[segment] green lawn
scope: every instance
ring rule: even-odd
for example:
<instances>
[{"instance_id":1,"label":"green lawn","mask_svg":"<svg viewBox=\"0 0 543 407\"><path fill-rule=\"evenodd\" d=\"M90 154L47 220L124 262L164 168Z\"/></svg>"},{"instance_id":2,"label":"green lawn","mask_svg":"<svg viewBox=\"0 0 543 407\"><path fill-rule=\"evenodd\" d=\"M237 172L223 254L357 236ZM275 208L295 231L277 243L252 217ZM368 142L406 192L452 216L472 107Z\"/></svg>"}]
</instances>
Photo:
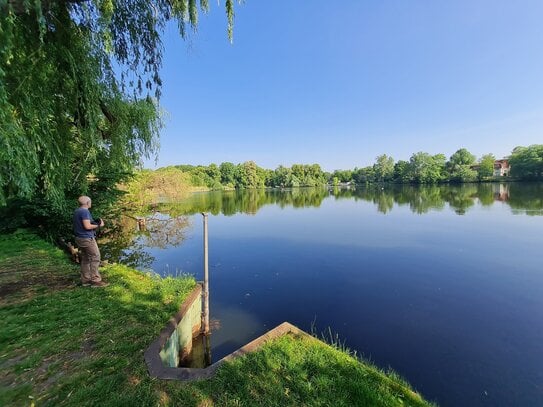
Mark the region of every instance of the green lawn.
<instances>
[{"instance_id":1,"label":"green lawn","mask_svg":"<svg viewBox=\"0 0 543 407\"><path fill-rule=\"evenodd\" d=\"M256 406L425 406L430 405L394 375L388 375L320 341L285 336L268 343L260 350L223 365L212 380L187 383L151 379L147 373L142 354L196 283L191 277L164 279L147 275L120 265L109 265L103 271L104 278L111 283L110 287L97 289L78 286L78 267L70 263L65 254L26 231L0 237L0 406L84 405L95 406Z\"/></svg>"}]
</instances>

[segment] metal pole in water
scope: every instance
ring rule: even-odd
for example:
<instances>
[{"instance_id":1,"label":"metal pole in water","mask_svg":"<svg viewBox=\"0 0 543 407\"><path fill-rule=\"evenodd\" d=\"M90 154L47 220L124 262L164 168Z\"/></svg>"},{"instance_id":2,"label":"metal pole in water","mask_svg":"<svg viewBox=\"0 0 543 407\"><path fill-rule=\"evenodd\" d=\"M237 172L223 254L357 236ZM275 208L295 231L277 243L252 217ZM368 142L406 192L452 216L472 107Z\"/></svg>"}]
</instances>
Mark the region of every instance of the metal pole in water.
<instances>
[{"instance_id":1,"label":"metal pole in water","mask_svg":"<svg viewBox=\"0 0 543 407\"><path fill-rule=\"evenodd\" d=\"M204 251L204 289L203 293L204 299L204 311L203 332L206 336L210 332L209 321L209 281L208 258L208 213L202 213L203 217L203 229Z\"/></svg>"}]
</instances>

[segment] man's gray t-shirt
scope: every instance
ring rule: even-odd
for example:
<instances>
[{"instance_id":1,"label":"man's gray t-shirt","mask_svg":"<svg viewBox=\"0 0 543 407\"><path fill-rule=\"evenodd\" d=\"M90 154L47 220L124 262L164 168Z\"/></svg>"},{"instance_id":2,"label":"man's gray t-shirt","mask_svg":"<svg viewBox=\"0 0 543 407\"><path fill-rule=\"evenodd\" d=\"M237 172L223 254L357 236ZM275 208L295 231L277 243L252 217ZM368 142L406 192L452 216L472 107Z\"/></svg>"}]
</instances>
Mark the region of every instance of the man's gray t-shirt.
<instances>
[{"instance_id":1,"label":"man's gray t-shirt","mask_svg":"<svg viewBox=\"0 0 543 407\"><path fill-rule=\"evenodd\" d=\"M92 222L93 221L92 216L90 212L87 208L79 208L75 210L73 217L73 225L74 233L76 237L85 238L94 238L95 234L94 230L87 230L84 226L82 221L86 219Z\"/></svg>"}]
</instances>

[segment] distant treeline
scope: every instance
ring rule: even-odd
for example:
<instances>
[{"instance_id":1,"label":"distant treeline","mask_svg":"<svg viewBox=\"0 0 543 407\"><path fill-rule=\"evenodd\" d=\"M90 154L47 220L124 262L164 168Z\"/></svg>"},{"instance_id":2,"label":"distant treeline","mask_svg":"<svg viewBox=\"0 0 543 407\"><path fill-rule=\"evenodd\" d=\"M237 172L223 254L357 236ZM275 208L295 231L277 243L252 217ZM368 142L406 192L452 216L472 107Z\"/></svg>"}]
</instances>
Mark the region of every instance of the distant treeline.
<instances>
[{"instance_id":1,"label":"distant treeline","mask_svg":"<svg viewBox=\"0 0 543 407\"><path fill-rule=\"evenodd\" d=\"M374 164L370 166L348 170L337 170L333 172L324 172L318 164L295 164L290 167L280 166L274 170L261 168L253 161L236 164L225 162L219 165L213 164L206 166L178 165L173 167L184 174L192 186L214 189L237 189L272 187L300 187L343 184L392 183L425 184L467 182L472 182L496 179L494 172L497 158L491 154L483 155L479 160L465 148L461 148L448 158L443 154L432 155L424 152L414 153L408 161L402 160L396 161L385 154L378 156ZM526 147L516 147L507 159L510 168L505 174L518 180L535 179L543 179L543 145L533 145Z\"/></svg>"},{"instance_id":2,"label":"distant treeline","mask_svg":"<svg viewBox=\"0 0 543 407\"><path fill-rule=\"evenodd\" d=\"M432 211L441 211L448 208L460 215L465 214L478 203L483 206L492 206L496 201L508 205L514 212L535 216L543 215L543 183L470 183L449 185L443 184L420 185L390 184L383 187L376 185L346 188L336 187L292 188L282 191L275 189L260 189L221 191L206 193L192 194L186 199L161 204L151 210L157 209L173 218L205 212L229 216L239 213L254 214L267 205L298 208L309 207L320 207L324 199L346 199L373 203L379 212L388 213L395 207L409 207L413 213L422 214Z\"/></svg>"},{"instance_id":3,"label":"distant treeline","mask_svg":"<svg viewBox=\"0 0 543 407\"><path fill-rule=\"evenodd\" d=\"M526 147L516 147L508 158L498 160L491 154L484 155L479 160L465 148L460 149L447 159L443 154L432 155L424 152L414 153L408 161L401 160L397 161L385 154L377 157L374 165L350 170L337 170L331 173L323 171L319 164L295 164L290 167L280 166L274 170L262 168L252 161L236 164L224 162L219 165L213 164L206 166L180 165L167 167L156 170L143 170L138 172L132 180L123 186L125 192L124 199L126 206L144 206L149 204L177 200L196 189L213 190L275 188L312 187L328 185L354 184L358 185L391 183L398 184L422 184L459 183L485 181L512 180L543 180L543 145L533 145ZM504 174L497 177L496 173Z\"/></svg>"}]
</instances>

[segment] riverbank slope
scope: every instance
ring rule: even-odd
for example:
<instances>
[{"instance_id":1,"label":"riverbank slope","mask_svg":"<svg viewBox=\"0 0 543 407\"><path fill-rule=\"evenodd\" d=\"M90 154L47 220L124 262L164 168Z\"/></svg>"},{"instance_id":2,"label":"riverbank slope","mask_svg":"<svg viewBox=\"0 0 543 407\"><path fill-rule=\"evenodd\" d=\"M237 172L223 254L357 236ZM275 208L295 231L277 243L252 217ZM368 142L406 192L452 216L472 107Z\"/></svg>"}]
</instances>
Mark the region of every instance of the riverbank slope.
<instances>
[{"instance_id":1,"label":"riverbank slope","mask_svg":"<svg viewBox=\"0 0 543 407\"><path fill-rule=\"evenodd\" d=\"M286 336L269 343L258 351L223 365L213 379L190 384L150 379L143 358L144 351L195 285L193 277L161 278L136 271L120 265L109 265L103 269L103 275L112 284L106 288L91 288L78 286L78 267L68 261L64 253L29 232L20 232L10 235L0 235L0 318L2 325L0 332L0 406L85 405L116 406L123 405L140 406L163 405L204 406L274 406L325 405L418 406L430 405L394 374L387 375L326 344Z\"/></svg>"}]
</instances>

